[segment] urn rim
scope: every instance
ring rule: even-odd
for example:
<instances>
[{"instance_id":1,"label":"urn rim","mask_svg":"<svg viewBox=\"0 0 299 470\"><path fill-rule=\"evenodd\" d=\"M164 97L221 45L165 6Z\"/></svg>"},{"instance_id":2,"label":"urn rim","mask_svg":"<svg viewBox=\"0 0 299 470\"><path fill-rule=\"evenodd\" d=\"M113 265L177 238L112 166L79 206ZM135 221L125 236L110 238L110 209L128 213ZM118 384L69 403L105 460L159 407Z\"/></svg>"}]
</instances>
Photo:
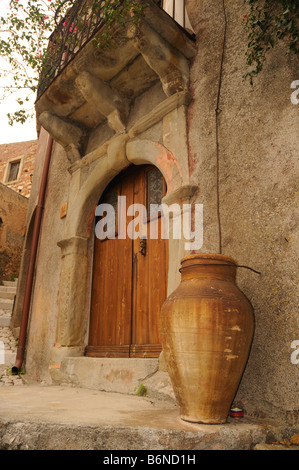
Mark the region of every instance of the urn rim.
<instances>
[{"instance_id":1,"label":"urn rim","mask_svg":"<svg viewBox=\"0 0 299 470\"><path fill-rule=\"evenodd\" d=\"M193 264L215 264L222 265L220 264L228 265L237 266L237 261L231 257L226 255L210 253L197 253L199 254L194 254L188 255L182 258L181 261L181 266L189 262L187 261L192 261Z\"/></svg>"}]
</instances>

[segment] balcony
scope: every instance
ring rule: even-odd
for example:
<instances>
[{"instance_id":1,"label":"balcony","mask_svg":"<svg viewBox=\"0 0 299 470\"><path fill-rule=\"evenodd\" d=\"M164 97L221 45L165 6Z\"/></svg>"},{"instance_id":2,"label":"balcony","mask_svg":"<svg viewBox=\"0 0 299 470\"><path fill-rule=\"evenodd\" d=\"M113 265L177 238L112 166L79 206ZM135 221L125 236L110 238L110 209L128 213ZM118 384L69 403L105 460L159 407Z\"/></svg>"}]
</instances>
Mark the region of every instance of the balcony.
<instances>
[{"instance_id":1,"label":"balcony","mask_svg":"<svg viewBox=\"0 0 299 470\"><path fill-rule=\"evenodd\" d=\"M160 79L166 97L188 89L189 75L189 61L195 53L194 35L176 21L162 8L163 4L154 0L149 0L137 25L128 11L124 17L122 24L116 23L110 26L108 43L99 48L101 41L108 29L103 9L104 1L97 2L97 7L91 7L91 0L85 0L74 5L63 18L59 18L59 9L56 14L57 27L50 38L47 54L47 63L41 75L36 104L37 121L45 128L67 149L71 143L76 149L74 160L84 155L83 141L91 130L98 126L106 120L116 133L123 132L125 128L131 101L152 86L156 81ZM172 3L168 1L168 11L175 16L175 10L170 8ZM72 138L65 138L65 124ZM116 5L122 4L125 0L116 0ZM144 1L138 0L137 4L144 5ZM64 130L58 133L62 123Z\"/></svg>"}]
</instances>

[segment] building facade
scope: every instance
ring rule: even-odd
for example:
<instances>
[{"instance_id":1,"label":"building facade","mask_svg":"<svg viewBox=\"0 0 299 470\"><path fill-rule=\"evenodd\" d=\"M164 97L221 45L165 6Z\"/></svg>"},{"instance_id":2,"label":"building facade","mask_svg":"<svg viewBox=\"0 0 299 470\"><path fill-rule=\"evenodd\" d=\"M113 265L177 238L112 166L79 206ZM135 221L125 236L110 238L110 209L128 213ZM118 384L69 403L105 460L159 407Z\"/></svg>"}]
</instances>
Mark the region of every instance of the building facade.
<instances>
[{"instance_id":1,"label":"building facade","mask_svg":"<svg viewBox=\"0 0 299 470\"><path fill-rule=\"evenodd\" d=\"M33 176L37 146L37 140L32 141L20 142L0 145L0 182L10 188L29 199Z\"/></svg>"},{"instance_id":2,"label":"building facade","mask_svg":"<svg viewBox=\"0 0 299 470\"><path fill-rule=\"evenodd\" d=\"M252 269L238 268L237 283L252 303L255 313L255 332L249 359L235 399L251 416L277 417L296 425L299 413L296 349L299 338L298 325L296 267L298 249L296 208L298 159L298 106L291 101L291 84L298 78L298 58L285 55L283 48L279 46L270 53L264 69L252 86L242 79L246 68L244 55L247 42L242 23L244 2L213 2L188 0L186 10L192 30L177 22L154 2L150 2L138 26L128 20L125 28L115 25L112 38L117 47L97 49L90 40L72 56L71 60L41 92L36 103L37 118L41 127L27 222L27 230L21 276L12 323L14 327L20 326L33 230L46 158L51 154L31 297L24 361L27 374L39 381L70 384L133 393L134 387L148 376L160 378L160 392L170 387L157 332L159 306L180 282L180 261L190 250L185 239L171 236L158 246L142 237L128 245L121 239L118 245L111 240L99 243L96 233L99 201L113 204L114 197L124 196L132 203L145 205L151 201L195 209L196 205L203 207L203 243L194 251L205 253L221 253L233 257L241 265Z\"/></svg>"},{"instance_id":3,"label":"building facade","mask_svg":"<svg viewBox=\"0 0 299 470\"><path fill-rule=\"evenodd\" d=\"M1 194L0 201L0 280L8 280L18 277L20 266L26 227L26 218L31 187L37 147L37 141L27 141L0 145L0 190Z\"/></svg>"}]
</instances>

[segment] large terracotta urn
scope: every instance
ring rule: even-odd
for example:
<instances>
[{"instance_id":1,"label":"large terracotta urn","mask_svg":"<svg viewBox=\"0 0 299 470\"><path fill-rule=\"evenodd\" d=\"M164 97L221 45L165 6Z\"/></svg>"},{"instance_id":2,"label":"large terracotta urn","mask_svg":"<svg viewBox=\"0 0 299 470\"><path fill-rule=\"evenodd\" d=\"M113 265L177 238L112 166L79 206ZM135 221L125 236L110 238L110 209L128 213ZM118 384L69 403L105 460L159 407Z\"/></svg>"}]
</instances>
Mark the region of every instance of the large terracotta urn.
<instances>
[{"instance_id":1,"label":"large terracotta urn","mask_svg":"<svg viewBox=\"0 0 299 470\"><path fill-rule=\"evenodd\" d=\"M181 418L187 421L205 423L225 423L247 361L253 336L254 326L254 317L252 305L235 283L237 264L231 257L215 254L195 254L183 258L181 262L181 282L177 289L167 298L161 309L160 322L160 337L168 370L179 407Z\"/></svg>"}]
</instances>

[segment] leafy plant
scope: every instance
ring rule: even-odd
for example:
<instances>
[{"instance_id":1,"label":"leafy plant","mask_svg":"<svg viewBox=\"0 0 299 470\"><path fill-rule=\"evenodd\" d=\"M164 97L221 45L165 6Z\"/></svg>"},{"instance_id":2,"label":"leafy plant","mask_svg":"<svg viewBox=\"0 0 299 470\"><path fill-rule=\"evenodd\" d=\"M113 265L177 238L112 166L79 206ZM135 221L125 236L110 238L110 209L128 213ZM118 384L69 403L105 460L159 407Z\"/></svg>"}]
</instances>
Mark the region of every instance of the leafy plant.
<instances>
[{"instance_id":1,"label":"leafy plant","mask_svg":"<svg viewBox=\"0 0 299 470\"><path fill-rule=\"evenodd\" d=\"M102 35L93 39L94 45L101 48L113 45L113 36L112 29L113 25L124 26L126 17L129 12L131 21L136 24L143 13L148 1L140 2L133 0L88 0L84 2L73 0L11 0L9 12L6 16L0 18L0 70L2 82L4 78L9 78L9 85L0 85L2 92L1 100L14 93L18 94L26 92L25 98L17 97L16 101L20 109L8 115L10 126L15 122L23 123L30 117L34 116L34 109L26 109L30 96L37 92L41 75L51 74L55 77L55 69L58 64L52 59L68 47L74 51L80 47L82 34L84 36L85 21L90 29L97 26L99 14L104 21L106 26ZM66 15L75 6L79 13L79 17L72 17L72 23ZM54 31L59 33L52 43L52 49L47 47ZM62 38L65 31L67 38L62 45Z\"/></svg>"},{"instance_id":2,"label":"leafy plant","mask_svg":"<svg viewBox=\"0 0 299 470\"><path fill-rule=\"evenodd\" d=\"M280 41L284 41L286 46L286 52L298 54L299 50L299 5L298 0L244 0L245 3L249 5L249 13L243 16L244 27L248 34L248 45L246 53L246 61L247 65L250 69L243 77L248 78L252 85L254 77L262 71L266 58L268 52Z\"/></svg>"},{"instance_id":3,"label":"leafy plant","mask_svg":"<svg viewBox=\"0 0 299 470\"><path fill-rule=\"evenodd\" d=\"M2 93L0 99L4 99L11 94L23 94L24 98L17 97L16 100L21 109L12 114L8 114L10 126L15 122L24 123L28 118L34 114L34 109L25 109L24 105L28 105L30 96L36 92L38 84L39 76L44 65L44 54L46 50L49 37L55 26L55 12L58 6L66 3L59 0L11 0L9 6L9 13L4 17L0 17L0 38L1 78L8 78L10 83L7 85L1 85Z\"/></svg>"},{"instance_id":4,"label":"leafy plant","mask_svg":"<svg viewBox=\"0 0 299 470\"><path fill-rule=\"evenodd\" d=\"M12 370L13 366L12 366L8 368L7 368L5 372L6 377L7 376L14 375L17 375L12 372ZM25 374L25 370L23 369L22 369L18 371L17 374L19 376L23 374Z\"/></svg>"},{"instance_id":5,"label":"leafy plant","mask_svg":"<svg viewBox=\"0 0 299 470\"><path fill-rule=\"evenodd\" d=\"M138 396L142 396L146 395L147 391L147 388L142 384L140 384L139 389L138 387L137 394Z\"/></svg>"}]
</instances>

